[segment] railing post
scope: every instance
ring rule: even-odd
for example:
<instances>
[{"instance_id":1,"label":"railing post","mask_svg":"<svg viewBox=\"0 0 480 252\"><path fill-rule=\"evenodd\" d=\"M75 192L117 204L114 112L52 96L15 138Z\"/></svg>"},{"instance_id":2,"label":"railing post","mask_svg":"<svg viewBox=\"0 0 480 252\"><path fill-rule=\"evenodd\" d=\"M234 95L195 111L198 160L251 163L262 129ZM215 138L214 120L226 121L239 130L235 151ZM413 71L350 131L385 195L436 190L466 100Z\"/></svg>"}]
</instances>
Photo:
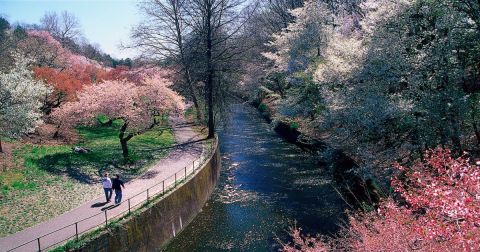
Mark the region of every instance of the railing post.
<instances>
[{"instance_id":1,"label":"railing post","mask_svg":"<svg viewBox=\"0 0 480 252\"><path fill-rule=\"evenodd\" d=\"M193 160L193 170L192 168L194 174L195 170L195 160Z\"/></svg>"},{"instance_id":2,"label":"railing post","mask_svg":"<svg viewBox=\"0 0 480 252\"><path fill-rule=\"evenodd\" d=\"M105 215L105 225L107 228L108 224L107 211L107 209L104 211Z\"/></svg>"},{"instance_id":3,"label":"railing post","mask_svg":"<svg viewBox=\"0 0 480 252\"><path fill-rule=\"evenodd\" d=\"M76 235L76 239L78 242L78 222L75 222Z\"/></svg>"},{"instance_id":4,"label":"railing post","mask_svg":"<svg viewBox=\"0 0 480 252\"><path fill-rule=\"evenodd\" d=\"M149 202L149 189L147 189L147 205Z\"/></svg>"},{"instance_id":5,"label":"railing post","mask_svg":"<svg viewBox=\"0 0 480 252\"><path fill-rule=\"evenodd\" d=\"M186 180L187 174L187 167L185 167L185 174L184 172L185 176L185 180Z\"/></svg>"},{"instance_id":6,"label":"railing post","mask_svg":"<svg viewBox=\"0 0 480 252\"><path fill-rule=\"evenodd\" d=\"M131 212L130 203L130 197L128 200L128 210L129 216Z\"/></svg>"},{"instance_id":7,"label":"railing post","mask_svg":"<svg viewBox=\"0 0 480 252\"><path fill-rule=\"evenodd\" d=\"M162 183L162 189L164 195L165 193L165 180L163 180Z\"/></svg>"},{"instance_id":8,"label":"railing post","mask_svg":"<svg viewBox=\"0 0 480 252\"><path fill-rule=\"evenodd\" d=\"M176 187L177 180L176 171L175 173L175 178L174 187Z\"/></svg>"},{"instance_id":9,"label":"railing post","mask_svg":"<svg viewBox=\"0 0 480 252\"><path fill-rule=\"evenodd\" d=\"M38 251L41 252L41 249L40 238L37 238L38 247Z\"/></svg>"}]
</instances>

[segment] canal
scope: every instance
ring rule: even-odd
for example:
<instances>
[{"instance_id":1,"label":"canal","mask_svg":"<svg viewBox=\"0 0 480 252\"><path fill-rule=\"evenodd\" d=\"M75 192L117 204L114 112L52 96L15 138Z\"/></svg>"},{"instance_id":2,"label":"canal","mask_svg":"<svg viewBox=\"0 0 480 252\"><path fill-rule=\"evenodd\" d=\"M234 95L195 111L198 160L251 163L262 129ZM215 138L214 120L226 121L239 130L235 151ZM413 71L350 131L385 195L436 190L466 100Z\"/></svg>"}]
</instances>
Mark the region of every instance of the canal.
<instances>
[{"instance_id":1,"label":"canal","mask_svg":"<svg viewBox=\"0 0 480 252\"><path fill-rule=\"evenodd\" d=\"M307 233L332 234L338 230L338 226L345 218L344 213L345 205L334 189L334 183L327 174L325 167L320 166L312 156L295 145L282 140L261 117L256 110L247 105L233 104L230 109L230 116L219 130L222 160L222 171L218 186L202 210L189 226L170 242L164 251L278 251L279 247L277 239L288 240L287 228L295 223Z\"/></svg>"}]
</instances>

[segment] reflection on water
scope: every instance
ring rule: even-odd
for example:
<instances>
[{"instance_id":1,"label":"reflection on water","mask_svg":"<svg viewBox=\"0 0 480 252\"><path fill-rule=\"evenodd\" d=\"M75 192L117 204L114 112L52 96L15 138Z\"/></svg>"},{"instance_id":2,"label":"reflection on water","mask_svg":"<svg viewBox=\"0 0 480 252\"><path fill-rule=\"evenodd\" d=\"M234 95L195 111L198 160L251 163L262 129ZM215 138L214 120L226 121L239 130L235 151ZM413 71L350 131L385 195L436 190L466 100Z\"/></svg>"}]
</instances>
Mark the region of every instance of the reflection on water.
<instances>
[{"instance_id":1,"label":"reflection on water","mask_svg":"<svg viewBox=\"0 0 480 252\"><path fill-rule=\"evenodd\" d=\"M311 156L294 145L285 142L277 136L252 108L240 104L232 105L231 118L220 131L222 162L222 173L217 188L201 212L184 231L167 246L166 251L277 251L279 247L276 239L287 239L287 228L295 219L305 232L329 234L338 231L338 225L344 217L343 212L345 206L332 187L332 182Z\"/></svg>"}]
</instances>

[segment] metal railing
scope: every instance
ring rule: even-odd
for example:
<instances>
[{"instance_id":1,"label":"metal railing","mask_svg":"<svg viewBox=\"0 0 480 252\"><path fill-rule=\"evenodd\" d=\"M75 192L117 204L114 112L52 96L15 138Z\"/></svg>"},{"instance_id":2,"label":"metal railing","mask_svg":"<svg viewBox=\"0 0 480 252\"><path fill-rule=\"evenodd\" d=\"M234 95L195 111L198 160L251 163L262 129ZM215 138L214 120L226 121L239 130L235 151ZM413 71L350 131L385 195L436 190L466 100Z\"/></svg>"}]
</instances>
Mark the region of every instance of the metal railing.
<instances>
[{"instance_id":1,"label":"metal railing","mask_svg":"<svg viewBox=\"0 0 480 252\"><path fill-rule=\"evenodd\" d=\"M118 206L124 206L125 203L129 207L124 207L125 209L121 210L116 206L106 208L97 214L87 217L38 237L6 251L6 252L19 251L44 251L48 249L53 249L73 239L78 241L81 235L86 234L93 229L97 228L106 227L110 224L123 218L130 215L132 211L141 208L145 203L148 204L153 200L163 196L183 182L201 168L204 163L212 158L215 152L215 149L218 144L218 138L216 138L209 147L203 149L200 158L193 161L191 167L187 166L179 170L167 178L141 192L136 194L121 202ZM55 236L53 243L51 240L45 244L45 239L51 239Z\"/></svg>"}]
</instances>

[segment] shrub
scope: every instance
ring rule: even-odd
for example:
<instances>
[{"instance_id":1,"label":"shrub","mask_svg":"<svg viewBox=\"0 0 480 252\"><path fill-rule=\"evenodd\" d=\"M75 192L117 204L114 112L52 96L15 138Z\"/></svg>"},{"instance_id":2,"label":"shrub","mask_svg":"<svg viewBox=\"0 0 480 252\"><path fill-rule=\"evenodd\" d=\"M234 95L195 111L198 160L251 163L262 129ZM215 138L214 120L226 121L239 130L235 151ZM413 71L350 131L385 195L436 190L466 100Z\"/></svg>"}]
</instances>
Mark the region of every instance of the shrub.
<instances>
[{"instance_id":1,"label":"shrub","mask_svg":"<svg viewBox=\"0 0 480 252\"><path fill-rule=\"evenodd\" d=\"M418 161L408 167L398 165L394 166L400 171L398 176L392 179L392 187L402 198L403 205L399 206L391 198L381 204L377 211L349 214L349 227L345 227L335 239L324 237L313 238L301 236L299 229L292 229L291 233L294 243L283 244L283 251L314 251L313 248L320 248L316 251L399 251L480 251L480 168L470 164L469 159L464 156L457 158L452 157L450 150L439 148L425 152L424 161Z\"/></svg>"},{"instance_id":2,"label":"shrub","mask_svg":"<svg viewBox=\"0 0 480 252\"><path fill-rule=\"evenodd\" d=\"M295 122L291 122L289 126L290 129L293 130L297 130L299 127L299 123L294 121Z\"/></svg>"},{"instance_id":3,"label":"shrub","mask_svg":"<svg viewBox=\"0 0 480 252\"><path fill-rule=\"evenodd\" d=\"M268 106L266 104L262 103L258 106L258 109L262 112L268 112Z\"/></svg>"}]
</instances>

